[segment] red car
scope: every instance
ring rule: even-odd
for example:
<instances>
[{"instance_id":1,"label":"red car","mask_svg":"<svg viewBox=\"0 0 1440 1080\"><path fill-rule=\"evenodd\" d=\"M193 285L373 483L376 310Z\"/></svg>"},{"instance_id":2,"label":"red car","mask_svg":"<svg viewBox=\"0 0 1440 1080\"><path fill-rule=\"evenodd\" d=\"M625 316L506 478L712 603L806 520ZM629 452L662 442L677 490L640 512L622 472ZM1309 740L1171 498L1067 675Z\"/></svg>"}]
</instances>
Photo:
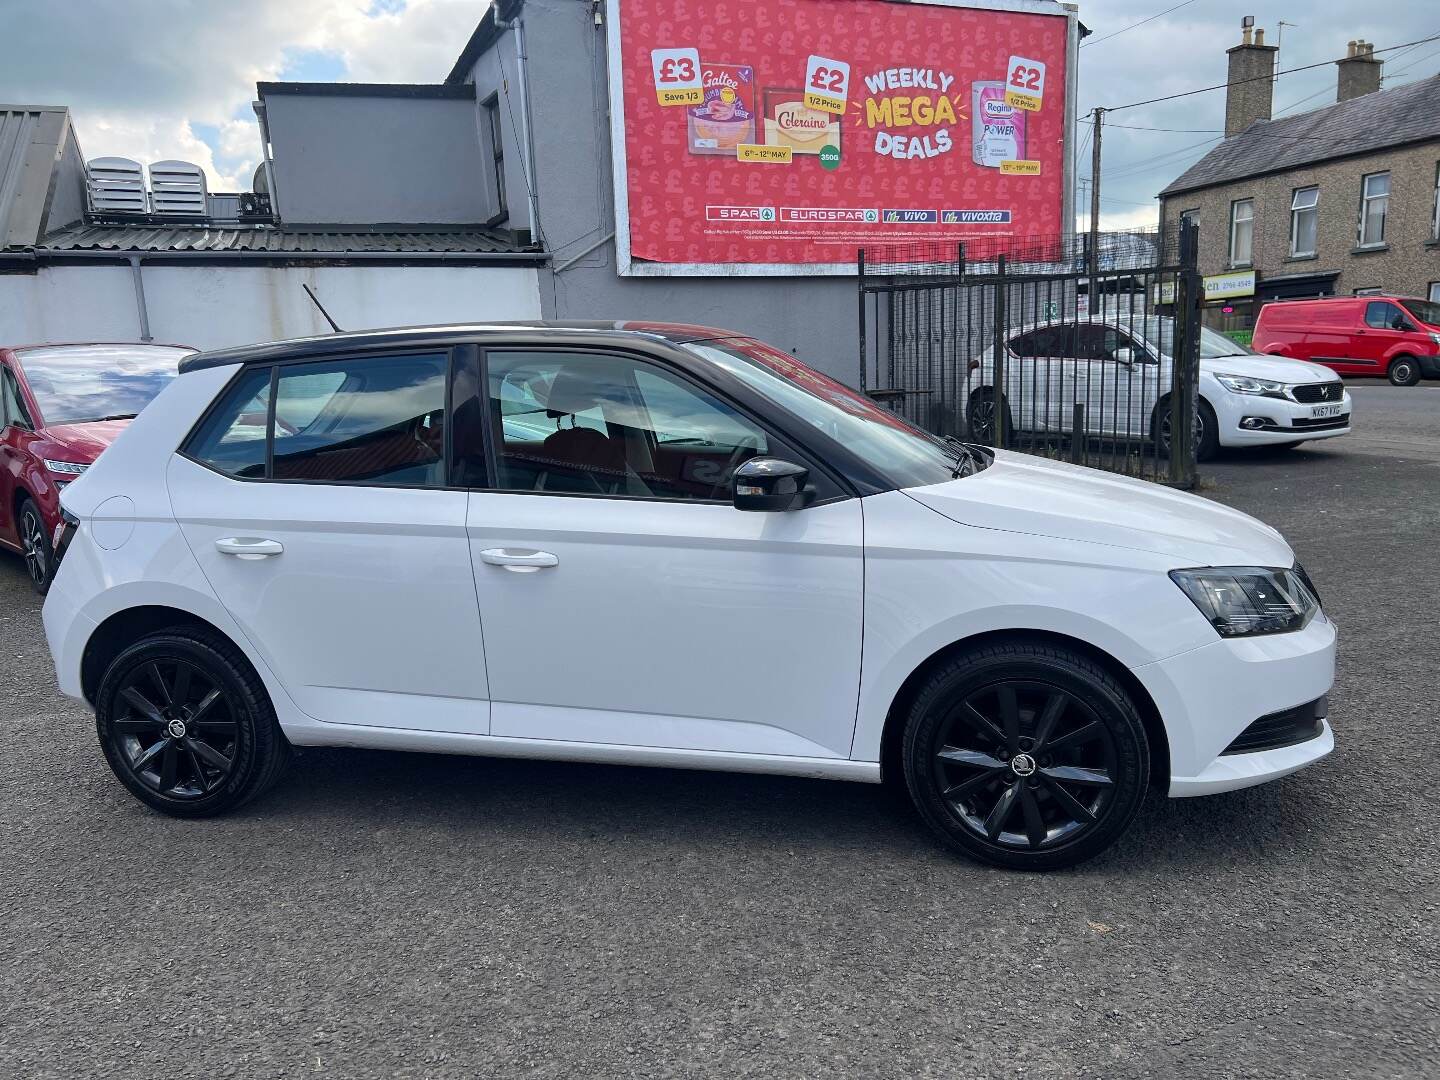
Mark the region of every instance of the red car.
<instances>
[{"instance_id":1,"label":"red car","mask_svg":"<svg viewBox=\"0 0 1440 1080\"><path fill-rule=\"evenodd\" d=\"M1423 378L1440 378L1440 304L1415 298L1389 295L1330 298L1269 303L1259 311L1251 346L1255 351L1319 363L1349 377L1386 377L1397 386L1411 386Z\"/></svg>"},{"instance_id":2,"label":"red car","mask_svg":"<svg viewBox=\"0 0 1440 1080\"><path fill-rule=\"evenodd\" d=\"M47 591L56 566L54 543L61 523L60 490L86 469L150 400L176 375L179 361L193 350L179 346L134 344L68 344L0 348L0 547L22 553L33 585L42 595Z\"/></svg>"}]
</instances>

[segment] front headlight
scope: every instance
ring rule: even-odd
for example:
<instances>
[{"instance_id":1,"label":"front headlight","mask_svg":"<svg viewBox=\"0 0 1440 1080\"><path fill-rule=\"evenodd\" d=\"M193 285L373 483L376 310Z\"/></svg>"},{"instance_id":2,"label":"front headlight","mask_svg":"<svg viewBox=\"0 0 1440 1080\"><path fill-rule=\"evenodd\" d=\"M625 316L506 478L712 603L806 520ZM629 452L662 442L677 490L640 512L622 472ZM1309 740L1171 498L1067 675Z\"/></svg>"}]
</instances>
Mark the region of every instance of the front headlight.
<instances>
[{"instance_id":1,"label":"front headlight","mask_svg":"<svg viewBox=\"0 0 1440 1080\"><path fill-rule=\"evenodd\" d=\"M1293 569L1246 566L1201 568L1171 571L1170 576L1207 618L1222 637L1234 637L1291 632L1303 629L1320 609L1319 601L1304 579L1303 572Z\"/></svg>"},{"instance_id":2,"label":"front headlight","mask_svg":"<svg viewBox=\"0 0 1440 1080\"><path fill-rule=\"evenodd\" d=\"M85 464L54 460L44 459L45 466L51 473L68 476L77 476L85 472L89 466Z\"/></svg>"},{"instance_id":3,"label":"front headlight","mask_svg":"<svg viewBox=\"0 0 1440 1080\"><path fill-rule=\"evenodd\" d=\"M1278 397L1285 397L1286 384L1278 381L1261 379L1239 375L1217 373L1215 377L1224 387L1234 393Z\"/></svg>"},{"instance_id":4,"label":"front headlight","mask_svg":"<svg viewBox=\"0 0 1440 1080\"><path fill-rule=\"evenodd\" d=\"M1432 331L1429 333L1429 337L1434 344L1440 347L1440 333Z\"/></svg>"}]
</instances>

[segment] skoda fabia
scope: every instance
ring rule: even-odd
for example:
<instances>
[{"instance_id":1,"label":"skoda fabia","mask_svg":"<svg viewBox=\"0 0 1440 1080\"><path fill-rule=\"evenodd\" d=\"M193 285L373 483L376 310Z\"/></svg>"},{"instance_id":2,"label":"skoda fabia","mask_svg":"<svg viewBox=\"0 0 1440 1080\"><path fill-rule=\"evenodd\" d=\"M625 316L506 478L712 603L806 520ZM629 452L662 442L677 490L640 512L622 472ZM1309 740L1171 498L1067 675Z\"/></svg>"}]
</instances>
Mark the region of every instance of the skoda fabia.
<instances>
[{"instance_id":1,"label":"skoda fabia","mask_svg":"<svg viewBox=\"0 0 1440 1080\"><path fill-rule=\"evenodd\" d=\"M179 817L209 816L241 805L272 785L294 746L346 746L729 770L904 784L924 821L954 850L1002 866L1041 869L1073 864L1110 846L1130 825L1150 784L1177 797L1224 792L1289 774L1327 754L1336 631L1289 546L1272 527L1197 497L1080 468L931 437L779 350L721 329L636 323L441 327L333 336L194 355L98 462L64 491L61 563L43 612L61 689L94 707L100 744L114 774L144 804Z\"/></svg>"}]
</instances>

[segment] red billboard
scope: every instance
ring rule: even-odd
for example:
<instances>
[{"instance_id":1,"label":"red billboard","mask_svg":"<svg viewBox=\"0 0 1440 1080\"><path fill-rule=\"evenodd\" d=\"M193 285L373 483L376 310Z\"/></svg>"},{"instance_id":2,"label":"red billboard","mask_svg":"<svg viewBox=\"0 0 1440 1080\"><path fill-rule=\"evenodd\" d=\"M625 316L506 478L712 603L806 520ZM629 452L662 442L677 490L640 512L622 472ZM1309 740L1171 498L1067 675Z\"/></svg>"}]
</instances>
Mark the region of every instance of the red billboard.
<instances>
[{"instance_id":1,"label":"red billboard","mask_svg":"<svg viewBox=\"0 0 1440 1080\"><path fill-rule=\"evenodd\" d=\"M1072 20L1058 4L963 6L942 0L901 4L875 0L611 0L610 46L619 240L627 272L785 272L786 268L853 267L858 246L1003 235L1055 234L1065 230L1067 102L1066 55Z\"/></svg>"}]
</instances>

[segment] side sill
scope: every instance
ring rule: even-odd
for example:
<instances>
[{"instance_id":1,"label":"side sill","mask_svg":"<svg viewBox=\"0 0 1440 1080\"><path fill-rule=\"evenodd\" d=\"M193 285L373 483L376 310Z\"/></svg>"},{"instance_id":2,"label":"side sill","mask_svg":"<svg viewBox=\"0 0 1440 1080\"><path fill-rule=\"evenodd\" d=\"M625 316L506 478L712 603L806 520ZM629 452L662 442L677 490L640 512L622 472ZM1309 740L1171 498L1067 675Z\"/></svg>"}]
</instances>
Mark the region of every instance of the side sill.
<instances>
[{"instance_id":1,"label":"side sill","mask_svg":"<svg viewBox=\"0 0 1440 1080\"><path fill-rule=\"evenodd\" d=\"M285 733L295 745L323 746L536 759L637 766L784 775L879 784L881 777L879 763L835 758L817 758L575 742L334 724L308 725Z\"/></svg>"}]
</instances>

